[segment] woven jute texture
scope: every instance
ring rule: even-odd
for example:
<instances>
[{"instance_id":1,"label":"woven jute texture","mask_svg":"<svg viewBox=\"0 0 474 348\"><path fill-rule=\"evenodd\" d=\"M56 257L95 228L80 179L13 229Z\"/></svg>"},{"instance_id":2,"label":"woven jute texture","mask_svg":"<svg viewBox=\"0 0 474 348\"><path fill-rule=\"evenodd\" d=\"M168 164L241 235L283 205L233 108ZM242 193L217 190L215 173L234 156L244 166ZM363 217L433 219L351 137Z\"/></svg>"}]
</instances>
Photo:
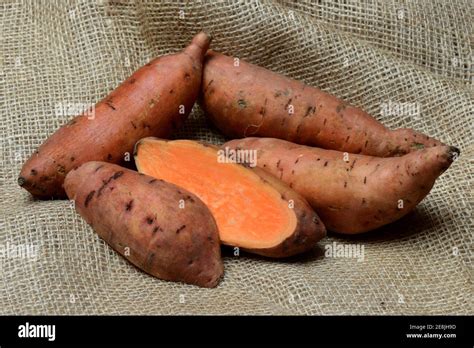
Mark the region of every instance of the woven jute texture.
<instances>
[{"instance_id":1,"label":"woven jute texture","mask_svg":"<svg viewBox=\"0 0 474 348\"><path fill-rule=\"evenodd\" d=\"M472 314L473 166L473 9L472 1L381 1L187 1L36 1L14 2L3 0L0 5L0 114L1 118L0 215L0 314ZM310 253L284 261L277 261L244 254L235 257L232 249L224 249L225 277L216 289L208 289L162 281L141 272L116 253L87 226L68 201L36 201L15 183L22 163L52 132L71 118L73 113L66 106L95 103L151 57L177 52L202 28L214 35L213 48L319 87L363 108L390 127L413 127L461 149L461 156L438 180L431 193L411 215L389 226L358 237L329 235ZM205 140L219 144L225 139L208 125L201 110L196 105L185 127L173 137ZM333 243L364 247L364 260L325 255ZM29 255L14 255L22 248L30 247Z\"/></svg>"}]
</instances>

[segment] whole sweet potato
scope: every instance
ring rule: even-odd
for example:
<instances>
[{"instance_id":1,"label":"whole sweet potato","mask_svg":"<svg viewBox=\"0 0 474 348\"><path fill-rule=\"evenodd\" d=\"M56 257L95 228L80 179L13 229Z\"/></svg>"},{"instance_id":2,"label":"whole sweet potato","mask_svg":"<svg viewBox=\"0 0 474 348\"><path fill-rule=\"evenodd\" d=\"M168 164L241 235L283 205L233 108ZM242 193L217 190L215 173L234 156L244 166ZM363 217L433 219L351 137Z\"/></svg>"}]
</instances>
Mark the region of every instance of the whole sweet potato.
<instances>
[{"instance_id":1,"label":"whole sweet potato","mask_svg":"<svg viewBox=\"0 0 474 348\"><path fill-rule=\"evenodd\" d=\"M182 188L113 164L102 162L87 162L77 169L70 171L65 180L64 187L69 198L74 200L76 209L101 238L133 264L152 275L165 280L179 281L206 287L215 287L224 272L220 252L220 245L216 223L211 213L199 198Z\"/></svg>"},{"instance_id":2,"label":"whole sweet potato","mask_svg":"<svg viewBox=\"0 0 474 348\"><path fill-rule=\"evenodd\" d=\"M200 103L210 120L228 137L239 138L250 136L272 137L287 140L291 142L347 152L386 157L406 154L423 147L438 146L442 143L423 134L410 129L390 130L361 109L353 106L317 88L312 87L257 66L212 51L208 51L205 58Z\"/></svg>"},{"instance_id":3,"label":"whole sweet potato","mask_svg":"<svg viewBox=\"0 0 474 348\"><path fill-rule=\"evenodd\" d=\"M169 136L173 129L178 128L191 110L200 89L203 57L210 43L209 35L200 32L181 53L160 57L143 66L95 106L93 115L84 114L77 116L50 136L27 161L22 169L18 180L18 184L39 198L66 197L62 185L66 174L72 169L88 161L98 160L121 164L127 152L131 155L134 145L140 138L152 135L163 137Z\"/></svg>"},{"instance_id":4,"label":"whole sweet potato","mask_svg":"<svg viewBox=\"0 0 474 348\"><path fill-rule=\"evenodd\" d=\"M460 153L455 147L441 146L428 148L399 157L383 158L339 152L300 145L277 139L267 138L245 138L225 143L222 148L230 150L257 150L256 165L280 179L306 198L329 230L349 234L365 232L395 221L410 212L429 192L438 176L449 167L455 157Z\"/></svg>"},{"instance_id":5,"label":"whole sweet potato","mask_svg":"<svg viewBox=\"0 0 474 348\"><path fill-rule=\"evenodd\" d=\"M317 241L325 236L326 230L319 218L304 199L298 194L277 179L258 168L250 169L238 164L220 160L225 159L214 146L187 140L166 141L154 138L144 138L137 143L135 153L136 165L140 172L176 184L196 194L209 208L216 220L222 243L240 248L258 254L271 257L285 257L304 252L314 247Z\"/></svg>"}]
</instances>

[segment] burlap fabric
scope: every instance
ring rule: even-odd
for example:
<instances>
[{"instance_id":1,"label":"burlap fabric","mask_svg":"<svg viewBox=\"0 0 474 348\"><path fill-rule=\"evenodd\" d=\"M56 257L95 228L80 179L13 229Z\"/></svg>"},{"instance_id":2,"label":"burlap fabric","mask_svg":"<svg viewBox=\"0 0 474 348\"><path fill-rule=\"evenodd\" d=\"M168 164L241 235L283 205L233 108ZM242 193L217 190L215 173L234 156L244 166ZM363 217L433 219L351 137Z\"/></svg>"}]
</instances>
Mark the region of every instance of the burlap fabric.
<instances>
[{"instance_id":1,"label":"burlap fabric","mask_svg":"<svg viewBox=\"0 0 474 348\"><path fill-rule=\"evenodd\" d=\"M0 245L4 250L1 255L0 314L472 314L473 164L473 79L472 1L412 1L408 2L374 1L185 1L35 1L15 2L3 0L0 5L0 52L1 168ZM433 190L413 214L390 226L359 237L343 237L330 234L312 253L286 261L275 261L243 254L236 258L230 250L224 250L225 278L216 289L206 289L158 280L137 270L105 244L83 221L68 201L35 201L15 183L21 164L54 130L71 118L60 105L96 102L151 57L178 51L202 28L213 33L213 49L239 57L326 90L364 108L390 127L412 127L460 148L462 155L437 182ZM202 112L196 106L184 129L177 136L220 143L225 139L207 125ZM364 245L365 259L325 257L325 246L334 243ZM5 249L23 245L38 246L36 257L22 258Z\"/></svg>"}]
</instances>

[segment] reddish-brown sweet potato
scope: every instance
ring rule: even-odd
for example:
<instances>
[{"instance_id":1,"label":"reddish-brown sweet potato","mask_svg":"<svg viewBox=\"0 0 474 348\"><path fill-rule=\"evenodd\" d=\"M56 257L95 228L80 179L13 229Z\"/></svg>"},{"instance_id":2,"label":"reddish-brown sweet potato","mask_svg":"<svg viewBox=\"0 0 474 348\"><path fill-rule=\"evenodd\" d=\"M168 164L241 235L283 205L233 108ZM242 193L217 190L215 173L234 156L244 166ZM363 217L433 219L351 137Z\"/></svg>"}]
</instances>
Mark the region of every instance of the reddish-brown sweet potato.
<instances>
[{"instance_id":1,"label":"reddish-brown sweet potato","mask_svg":"<svg viewBox=\"0 0 474 348\"><path fill-rule=\"evenodd\" d=\"M391 131L361 109L350 105L330 94L241 60L236 65L233 58L209 50L205 58L200 103L210 120L228 137L237 138L256 136L280 138L297 143L348 152L384 157L402 155L424 147L443 145L439 141L410 129L399 129Z\"/></svg>"},{"instance_id":2,"label":"reddish-brown sweet potato","mask_svg":"<svg viewBox=\"0 0 474 348\"><path fill-rule=\"evenodd\" d=\"M102 162L87 162L69 173L66 177L64 185L68 197L74 200L76 209L92 228L113 248L136 266L152 275L165 280L179 281L206 287L215 287L224 272L220 252L220 243L216 223L210 211L198 197L182 188L113 164Z\"/></svg>"},{"instance_id":3,"label":"reddish-brown sweet potato","mask_svg":"<svg viewBox=\"0 0 474 348\"><path fill-rule=\"evenodd\" d=\"M205 202L216 219L221 241L225 244L238 247L251 252L270 257L285 257L297 254L312 248L326 233L325 228L307 202L299 195L274 177L256 168L252 170L235 163L220 162L219 154L215 147L188 140L167 141L154 138L144 138L136 144L135 157L137 168L145 174L171 182L194 193Z\"/></svg>"},{"instance_id":4,"label":"reddish-brown sweet potato","mask_svg":"<svg viewBox=\"0 0 474 348\"><path fill-rule=\"evenodd\" d=\"M166 137L181 124L191 110L199 91L201 80L203 57L211 41L207 34L199 33L181 53L160 57L143 66L95 106L93 118L86 114L78 116L62 127L46 140L24 165L19 176L18 184L39 198L66 197L62 185L66 174L72 169L88 161L97 160L121 164L127 153L132 154L134 144L143 137L152 135Z\"/></svg>"},{"instance_id":5,"label":"reddish-brown sweet potato","mask_svg":"<svg viewBox=\"0 0 474 348\"><path fill-rule=\"evenodd\" d=\"M256 161L257 166L279 178L308 200L328 229L341 233L352 234L365 232L395 221L408 213L428 194L438 176L449 167L454 158L460 153L455 147L441 146L428 148L399 157L383 158L345 153L299 145L282 140L269 138L245 138L224 143L221 148L231 150L257 150Z\"/></svg>"}]
</instances>

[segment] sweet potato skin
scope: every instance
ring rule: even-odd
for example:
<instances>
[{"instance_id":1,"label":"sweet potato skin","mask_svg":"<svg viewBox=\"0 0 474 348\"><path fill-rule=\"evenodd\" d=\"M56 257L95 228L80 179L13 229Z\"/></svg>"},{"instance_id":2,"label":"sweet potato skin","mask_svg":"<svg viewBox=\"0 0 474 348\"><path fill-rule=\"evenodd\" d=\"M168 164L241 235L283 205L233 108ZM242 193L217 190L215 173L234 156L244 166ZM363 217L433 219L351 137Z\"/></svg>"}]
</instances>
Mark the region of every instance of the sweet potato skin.
<instances>
[{"instance_id":1,"label":"sweet potato skin","mask_svg":"<svg viewBox=\"0 0 474 348\"><path fill-rule=\"evenodd\" d=\"M245 171L249 175L257 175L264 186L269 186L278 192L285 205L294 211L297 223L293 233L279 244L269 248L262 248L256 249L239 246L242 250L252 253L268 257L277 258L284 258L305 252L313 248L319 240L323 238L326 234L326 229L323 223L304 198L275 177L258 168L244 168L244 165L235 163L225 165L237 166ZM137 143L134 151L136 164L139 171L143 172L141 164L140 147L148 141L166 142L170 144L177 142L187 142L195 144L197 150L208 151L214 151L216 156L216 164L218 147L214 145L203 142L199 142L187 140L180 140L170 141L151 137L139 140ZM221 240L224 244L228 244L225 241ZM238 182L234 185L238 188Z\"/></svg>"},{"instance_id":2,"label":"sweet potato skin","mask_svg":"<svg viewBox=\"0 0 474 348\"><path fill-rule=\"evenodd\" d=\"M445 146L431 147L399 157L383 158L353 154L348 155L334 150L326 150L300 145L277 139L267 138L246 138L227 142L223 146L234 150L243 149L257 150L257 166L280 179L306 198L329 230L347 234L354 234L369 231L399 219L415 208L418 203L429 193L437 177L447 169L459 152L456 148Z\"/></svg>"},{"instance_id":3,"label":"sweet potato skin","mask_svg":"<svg viewBox=\"0 0 474 348\"><path fill-rule=\"evenodd\" d=\"M83 114L76 117L63 126L47 139L33 155L27 160L22 169L18 180L18 184L38 198L65 198L65 193L62 185L67 172L88 161L105 161L118 164L122 163L127 152L131 157L134 145L140 138L152 135L168 137L172 131L180 126L191 110L197 97L201 81L203 56L208 47L210 39L206 34L200 33L193 40L189 46L180 53L157 58L139 69L95 106L94 115Z\"/></svg>"},{"instance_id":4,"label":"sweet potato skin","mask_svg":"<svg viewBox=\"0 0 474 348\"><path fill-rule=\"evenodd\" d=\"M75 201L76 210L97 233L104 240L114 249L139 268L156 277L166 280L179 281L204 287L215 287L223 273L218 232L214 218L202 201L192 193L174 185L113 164L102 162L88 162L67 174L64 186L68 197ZM182 209L180 203L185 202Z\"/></svg>"},{"instance_id":5,"label":"sweet potato skin","mask_svg":"<svg viewBox=\"0 0 474 348\"><path fill-rule=\"evenodd\" d=\"M384 157L403 155L423 147L440 146L442 143L421 133L408 129L390 130L361 109L350 105L330 94L241 60L236 67L233 58L210 50L206 54L200 98L200 104L213 124L229 138L238 138L256 136L284 139L295 143L348 152Z\"/></svg>"}]
</instances>

